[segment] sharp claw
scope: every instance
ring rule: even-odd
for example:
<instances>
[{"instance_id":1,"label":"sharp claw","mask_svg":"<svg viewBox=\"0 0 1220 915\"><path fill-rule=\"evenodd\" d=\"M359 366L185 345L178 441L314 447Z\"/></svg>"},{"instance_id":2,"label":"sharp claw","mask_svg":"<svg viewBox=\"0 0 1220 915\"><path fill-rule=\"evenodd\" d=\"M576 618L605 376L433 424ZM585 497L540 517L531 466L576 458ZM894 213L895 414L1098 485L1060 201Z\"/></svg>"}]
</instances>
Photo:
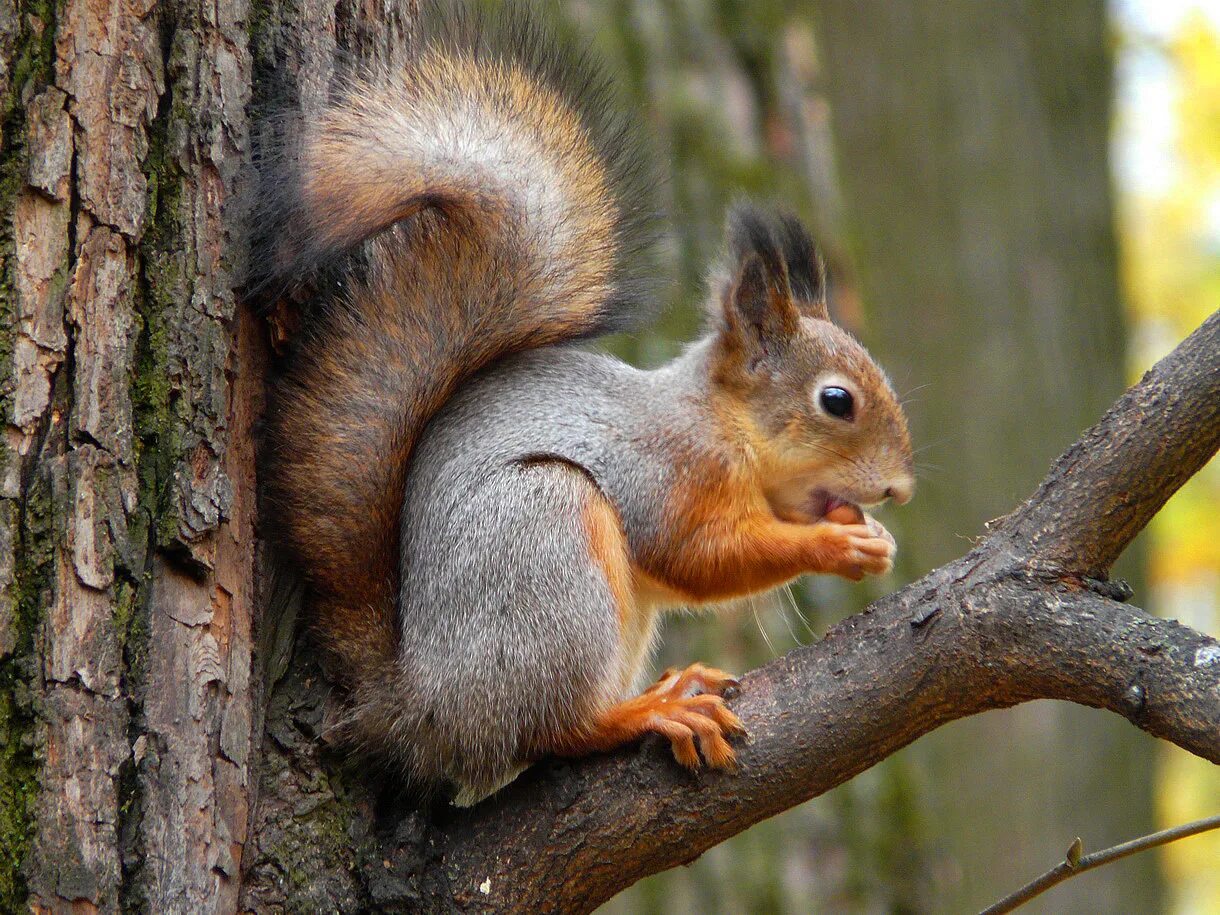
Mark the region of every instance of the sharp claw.
<instances>
[{"instance_id":1,"label":"sharp claw","mask_svg":"<svg viewBox=\"0 0 1220 915\"><path fill-rule=\"evenodd\" d=\"M736 758L725 737L745 734L745 729L738 718L724 704L724 697L739 694L741 681L718 670L701 665L692 665L684 671L670 669L644 695L650 699L653 712L657 717L650 729L669 738L676 761L693 770L700 765L699 753L693 751L692 739L697 737L699 750L710 767L732 770L737 768ZM690 686L697 686L699 691L687 694Z\"/></svg>"}]
</instances>

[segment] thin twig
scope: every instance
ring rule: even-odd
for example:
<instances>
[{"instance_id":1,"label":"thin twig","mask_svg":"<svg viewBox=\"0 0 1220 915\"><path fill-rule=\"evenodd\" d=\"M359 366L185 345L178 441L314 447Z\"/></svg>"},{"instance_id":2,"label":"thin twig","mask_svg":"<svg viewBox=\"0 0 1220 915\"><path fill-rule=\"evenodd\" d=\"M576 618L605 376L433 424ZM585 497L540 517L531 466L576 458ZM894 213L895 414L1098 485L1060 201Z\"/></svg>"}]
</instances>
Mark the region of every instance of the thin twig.
<instances>
[{"instance_id":1,"label":"thin twig","mask_svg":"<svg viewBox=\"0 0 1220 915\"><path fill-rule=\"evenodd\" d=\"M1069 848L1064 861L1020 889L982 911L980 915L998 915L1012 911L1059 883L1091 869L1142 851L1210 830L1220 828L1220 814L1141 837L1086 856L1081 856L1082 844L1078 837Z\"/></svg>"}]
</instances>

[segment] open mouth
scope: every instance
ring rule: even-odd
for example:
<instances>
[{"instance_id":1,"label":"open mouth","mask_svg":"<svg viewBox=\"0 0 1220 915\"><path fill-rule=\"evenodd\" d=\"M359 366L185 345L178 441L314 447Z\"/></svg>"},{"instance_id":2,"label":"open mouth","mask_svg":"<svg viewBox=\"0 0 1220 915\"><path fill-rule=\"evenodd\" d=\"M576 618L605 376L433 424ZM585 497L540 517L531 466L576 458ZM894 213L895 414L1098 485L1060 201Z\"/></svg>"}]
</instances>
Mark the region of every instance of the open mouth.
<instances>
[{"instance_id":1,"label":"open mouth","mask_svg":"<svg viewBox=\"0 0 1220 915\"><path fill-rule=\"evenodd\" d=\"M808 508L811 515L815 518L821 519L837 509L846 506L859 509L854 504L823 489L817 489L811 494Z\"/></svg>"}]
</instances>

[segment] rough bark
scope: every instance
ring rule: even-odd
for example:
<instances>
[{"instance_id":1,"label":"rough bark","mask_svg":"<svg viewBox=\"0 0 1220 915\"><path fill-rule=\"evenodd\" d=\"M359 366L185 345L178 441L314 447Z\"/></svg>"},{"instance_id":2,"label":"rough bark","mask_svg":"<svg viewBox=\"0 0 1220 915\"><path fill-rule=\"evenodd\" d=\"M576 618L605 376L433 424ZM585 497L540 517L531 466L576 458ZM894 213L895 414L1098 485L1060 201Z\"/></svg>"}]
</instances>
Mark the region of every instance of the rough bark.
<instances>
[{"instance_id":1,"label":"rough bark","mask_svg":"<svg viewBox=\"0 0 1220 915\"><path fill-rule=\"evenodd\" d=\"M4 118L4 241L5 368L4 538L16 557L0 612L7 748L0 775L6 802L0 866L0 908L17 908L25 896L35 910L116 910L123 901L145 900L163 910L234 906L248 807L248 758L252 740L250 658L254 576L252 426L261 386L252 330L239 331L235 295L233 204L249 174L246 110L251 84L245 3L176 3L170 8L139 0L26 3L3 11L7 73Z\"/></svg>"},{"instance_id":2,"label":"rough bark","mask_svg":"<svg viewBox=\"0 0 1220 915\"><path fill-rule=\"evenodd\" d=\"M569 765L542 764L495 801L468 813L410 811L372 789L358 766L346 770L318 737L328 692L306 645L295 640L295 594L279 590L258 548L253 445L267 358L259 320L237 306L242 193L251 179L249 103L318 107L340 62L384 56L409 44L410 2L149 3L67 0L0 7L2 128L0 270L0 387L5 419L0 505L0 910L319 911L588 907L645 874L687 860L730 833L842 781L943 721L1045 695L1113 709L1147 730L1216 760L1218 645L1201 634L1148 617L1081 587L1183 478L1171 449L1197 462L1216 449L1218 318L1138 388L1085 453L1071 452L1054 472L1052 498L1085 491L1084 507L1024 508L969 555L748 678L738 708L753 731L738 776L686 775L656 745ZM1089 527L1103 509L1117 526L1073 560L1071 524Z\"/></svg>"}]
</instances>

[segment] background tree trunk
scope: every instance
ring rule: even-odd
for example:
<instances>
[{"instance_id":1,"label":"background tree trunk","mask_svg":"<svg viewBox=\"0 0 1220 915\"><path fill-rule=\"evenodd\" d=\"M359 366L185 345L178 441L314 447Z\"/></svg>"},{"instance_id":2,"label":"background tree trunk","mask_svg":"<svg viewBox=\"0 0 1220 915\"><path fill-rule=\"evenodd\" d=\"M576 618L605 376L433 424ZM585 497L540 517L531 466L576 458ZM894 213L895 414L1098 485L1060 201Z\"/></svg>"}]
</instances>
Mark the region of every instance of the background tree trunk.
<instances>
[{"instance_id":1,"label":"background tree trunk","mask_svg":"<svg viewBox=\"0 0 1220 915\"><path fill-rule=\"evenodd\" d=\"M1110 181L1109 146L1113 68L1105 2L978 4L966 0L909 4L823 0L814 6L847 223L869 318L867 339L902 391L912 389L913 437L926 464L917 499L895 517L905 574L915 577L947 561L1040 479L1049 460L1097 416L1124 387L1125 347ZM913 751L927 816L940 839L939 855L961 874L938 888L940 907L976 910L1018 884L1066 837L1085 831L1102 843L1153 830L1153 743L1118 722L1063 704L1037 703L1002 715L980 716L932 735ZM1164 910L1156 858L1151 855L1031 905L1031 911L1099 910L1153 912ZM1120 573L1142 592L1142 551L1129 552Z\"/></svg>"}]
</instances>

